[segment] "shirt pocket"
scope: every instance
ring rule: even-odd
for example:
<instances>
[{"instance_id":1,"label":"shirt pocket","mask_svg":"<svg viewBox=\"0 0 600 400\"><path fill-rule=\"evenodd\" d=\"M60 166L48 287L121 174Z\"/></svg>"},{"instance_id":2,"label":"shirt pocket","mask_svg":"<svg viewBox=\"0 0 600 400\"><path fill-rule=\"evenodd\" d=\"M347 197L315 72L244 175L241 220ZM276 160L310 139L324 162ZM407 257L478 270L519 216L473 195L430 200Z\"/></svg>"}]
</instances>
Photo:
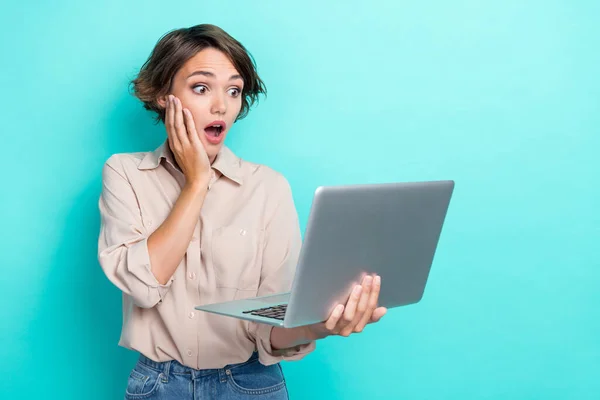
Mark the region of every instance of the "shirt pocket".
<instances>
[{"instance_id":1,"label":"shirt pocket","mask_svg":"<svg viewBox=\"0 0 600 400\"><path fill-rule=\"evenodd\" d=\"M216 286L222 288L232 288L242 290L252 290L257 289L260 281L262 251L261 250L264 234L262 230L250 229L235 225L228 225L213 230L211 240L212 265L214 270Z\"/></svg>"}]
</instances>

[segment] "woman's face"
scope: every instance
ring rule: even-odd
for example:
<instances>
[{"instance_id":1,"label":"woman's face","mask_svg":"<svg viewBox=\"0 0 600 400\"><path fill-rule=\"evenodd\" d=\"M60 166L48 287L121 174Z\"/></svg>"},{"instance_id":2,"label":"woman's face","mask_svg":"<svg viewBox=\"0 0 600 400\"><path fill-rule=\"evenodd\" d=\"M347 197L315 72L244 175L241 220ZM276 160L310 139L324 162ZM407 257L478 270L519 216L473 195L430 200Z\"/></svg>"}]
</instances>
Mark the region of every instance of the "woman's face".
<instances>
[{"instance_id":1,"label":"woman's face","mask_svg":"<svg viewBox=\"0 0 600 400\"><path fill-rule=\"evenodd\" d=\"M236 119L241 109L242 99L243 81L239 73L225 54L213 48L206 48L187 61L174 76L170 93L181 100L183 108L189 109L193 117L197 133L207 153L211 163L214 161L230 128ZM159 102L164 108L166 98L160 98ZM215 129L215 125L222 126Z\"/></svg>"}]
</instances>

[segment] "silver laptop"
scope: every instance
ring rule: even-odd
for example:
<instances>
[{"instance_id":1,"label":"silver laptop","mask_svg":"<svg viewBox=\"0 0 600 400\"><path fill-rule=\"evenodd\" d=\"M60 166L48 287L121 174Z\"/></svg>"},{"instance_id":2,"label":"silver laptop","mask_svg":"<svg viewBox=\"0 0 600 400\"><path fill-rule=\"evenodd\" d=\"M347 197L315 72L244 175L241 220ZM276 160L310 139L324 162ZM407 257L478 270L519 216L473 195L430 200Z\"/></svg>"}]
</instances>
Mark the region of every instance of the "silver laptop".
<instances>
[{"instance_id":1,"label":"silver laptop","mask_svg":"<svg viewBox=\"0 0 600 400\"><path fill-rule=\"evenodd\" d=\"M325 321L338 303L345 304L354 285L360 283L364 275L376 273L381 276L382 285L378 305L390 308L416 303L422 298L454 186L454 181L432 181L427 182L369 184L337 186L322 186L316 189L312 204L291 292L199 306L195 309L241 319L290 328Z\"/></svg>"}]
</instances>

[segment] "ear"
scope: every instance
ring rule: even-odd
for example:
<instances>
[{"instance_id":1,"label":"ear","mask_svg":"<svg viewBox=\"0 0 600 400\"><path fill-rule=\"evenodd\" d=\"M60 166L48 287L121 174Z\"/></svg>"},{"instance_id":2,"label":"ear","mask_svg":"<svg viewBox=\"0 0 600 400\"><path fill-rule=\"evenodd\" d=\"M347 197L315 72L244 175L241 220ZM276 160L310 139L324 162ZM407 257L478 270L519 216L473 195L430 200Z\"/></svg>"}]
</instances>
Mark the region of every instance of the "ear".
<instances>
[{"instance_id":1,"label":"ear","mask_svg":"<svg viewBox=\"0 0 600 400\"><path fill-rule=\"evenodd\" d=\"M163 109L166 108L166 104L168 95L164 95L166 96L161 96L157 98L157 102Z\"/></svg>"}]
</instances>

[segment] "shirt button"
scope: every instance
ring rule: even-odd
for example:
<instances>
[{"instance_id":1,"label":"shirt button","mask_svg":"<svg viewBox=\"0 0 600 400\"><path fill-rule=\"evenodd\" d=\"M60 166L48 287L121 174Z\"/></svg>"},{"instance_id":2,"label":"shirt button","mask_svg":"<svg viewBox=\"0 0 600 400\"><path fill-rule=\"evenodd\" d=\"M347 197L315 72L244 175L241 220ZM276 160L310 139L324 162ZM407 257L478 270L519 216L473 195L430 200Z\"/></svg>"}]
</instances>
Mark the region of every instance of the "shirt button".
<instances>
[{"instance_id":1,"label":"shirt button","mask_svg":"<svg viewBox=\"0 0 600 400\"><path fill-rule=\"evenodd\" d=\"M245 229L241 229L240 231L240 235L245 236L247 232Z\"/></svg>"},{"instance_id":2,"label":"shirt button","mask_svg":"<svg viewBox=\"0 0 600 400\"><path fill-rule=\"evenodd\" d=\"M193 319L195 315L195 314L194 312L190 312L188 315L190 319Z\"/></svg>"},{"instance_id":3,"label":"shirt button","mask_svg":"<svg viewBox=\"0 0 600 400\"><path fill-rule=\"evenodd\" d=\"M188 276L189 276L189 279L194 280L196 276L197 275L193 272L190 272Z\"/></svg>"},{"instance_id":4,"label":"shirt button","mask_svg":"<svg viewBox=\"0 0 600 400\"><path fill-rule=\"evenodd\" d=\"M188 349L187 354L190 358L191 357L193 353L191 352L193 351L189 350Z\"/></svg>"}]
</instances>

